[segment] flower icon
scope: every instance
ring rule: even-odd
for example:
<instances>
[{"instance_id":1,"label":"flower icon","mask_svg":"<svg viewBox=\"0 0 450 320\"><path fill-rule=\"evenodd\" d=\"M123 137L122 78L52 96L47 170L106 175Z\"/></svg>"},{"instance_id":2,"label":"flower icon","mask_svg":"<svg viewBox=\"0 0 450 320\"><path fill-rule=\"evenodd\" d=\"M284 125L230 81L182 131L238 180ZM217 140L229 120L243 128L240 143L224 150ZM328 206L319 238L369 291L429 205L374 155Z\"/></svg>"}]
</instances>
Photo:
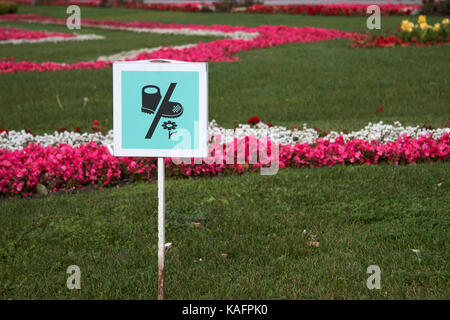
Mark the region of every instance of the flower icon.
<instances>
[{"instance_id":1,"label":"flower icon","mask_svg":"<svg viewBox=\"0 0 450 320\"><path fill-rule=\"evenodd\" d=\"M168 130L169 132L169 140L171 137L175 132L171 132L171 131L176 129L177 125L176 122L170 121L164 121L162 125L163 129Z\"/></svg>"},{"instance_id":2,"label":"flower icon","mask_svg":"<svg viewBox=\"0 0 450 320\"><path fill-rule=\"evenodd\" d=\"M163 122L162 127L167 130L171 130L176 129L177 125L175 122L169 121L165 121L167 122Z\"/></svg>"}]
</instances>

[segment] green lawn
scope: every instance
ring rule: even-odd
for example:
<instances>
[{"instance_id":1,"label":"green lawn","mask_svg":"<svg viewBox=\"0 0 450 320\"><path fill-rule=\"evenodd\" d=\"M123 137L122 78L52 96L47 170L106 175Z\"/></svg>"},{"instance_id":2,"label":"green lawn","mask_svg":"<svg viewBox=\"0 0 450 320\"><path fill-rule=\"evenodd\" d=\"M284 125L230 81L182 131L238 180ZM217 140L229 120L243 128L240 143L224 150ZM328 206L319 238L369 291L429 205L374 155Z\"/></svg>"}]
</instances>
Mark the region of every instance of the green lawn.
<instances>
[{"instance_id":1,"label":"green lawn","mask_svg":"<svg viewBox=\"0 0 450 320\"><path fill-rule=\"evenodd\" d=\"M289 169L272 176L249 174L224 178L178 180L170 179L166 182L167 240L175 245L167 256L167 298L172 299L449 299L449 243L450 172L448 163L395 166L383 165L338 167L299 170ZM367 49L351 50L346 39L308 44L293 44L241 53L239 63L209 63L209 115L222 126L231 127L257 114L264 121L286 126L306 123L326 129L358 129L370 122L381 121L415 125L429 123L441 128L449 115L449 46L423 48ZM137 183L124 187L30 199L14 198L0 201L0 299L156 298L157 282L157 187L155 183ZM50 132L61 126L87 131L95 118L108 128L112 128L112 75L110 69L36 73L0 74L0 128L17 129L30 128L39 133ZM0 47L0 56L15 56L17 60L60 61L72 62L138 48L211 41L212 37L164 36L82 28L81 33L103 34L107 39L80 43L9 45ZM315 17L287 15L195 14L135 10L82 8L82 18L159 21L177 23L226 24L243 25L278 24L321 27L364 32L366 19L358 17ZM381 291L366 288L367 267L374 264L381 268ZM22 6L19 13L33 13L65 17L65 7L42 7ZM81 290L68 290L66 268L73 264L81 267ZM11 23L2 25L66 32L63 26ZM382 28L394 30L403 17L382 17ZM83 97L89 97L89 103L83 108ZM377 106L383 106L385 113L376 112ZM310 241L319 242L319 247L308 245ZM191 222L202 222L197 229ZM58 107L57 96L64 107Z\"/></svg>"},{"instance_id":2,"label":"green lawn","mask_svg":"<svg viewBox=\"0 0 450 320\"><path fill-rule=\"evenodd\" d=\"M449 299L449 271L449 171L446 163L405 167L377 166L320 168L309 170L286 170L270 177L253 174L220 179L171 180L166 183L167 241L175 244L167 256L167 295L169 299L301 299L307 298L360 299L370 298L383 299ZM157 184L139 184L89 193L55 196L45 199L0 201L0 260L0 298L156 298ZM64 272L70 264L79 265L82 275L82 290L69 290L64 286L68 275ZM381 268L381 290L369 290L366 286L366 268L373 263ZM312 240L320 242L318 248L306 244ZM200 220L201 226L197 228L191 224ZM418 255L411 249L420 249Z\"/></svg>"},{"instance_id":3,"label":"green lawn","mask_svg":"<svg viewBox=\"0 0 450 320\"><path fill-rule=\"evenodd\" d=\"M128 21L156 21L168 23L191 24L203 24L207 25L220 24L255 26L267 24L272 25L311 26L315 27L332 28L350 31L359 31L364 32L366 29L366 19L363 17L344 17L340 16L334 17L293 15L283 14L240 14L218 13L196 13L142 10L136 9L115 9L82 7L81 13L83 19L119 20ZM29 13L54 16L60 18L67 18L66 7L48 6L21 6L18 13L23 14ZM404 17L397 17L382 17L382 29L388 29L395 30Z\"/></svg>"},{"instance_id":4,"label":"green lawn","mask_svg":"<svg viewBox=\"0 0 450 320\"><path fill-rule=\"evenodd\" d=\"M263 121L286 126L307 124L326 129L359 129L369 122L382 121L390 123L398 120L407 125L431 124L442 128L450 114L449 63L450 46L423 48L365 49L351 50L346 39L326 42L303 44L290 44L278 47L252 51L239 54L240 62L209 63L209 119L216 119L220 126L230 127L247 121L251 116L258 115ZM52 132L58 127L74 128L78 126L87 131L93 120L97 119L108 128L112 128L112 74L110 69L63 72L33 72L0 75L0 127L19 130L27 127L38 133ZM94 59L101 55L139 48L190 43L198 41L211 41L212 37L166 36L94 29L86 28L82 32L106 35L107 39L80 43L9 45L1 46L1 56L14 56L19 60L71 62ZM82 18L159 21L185 23L257 25L266 23L333 28L344 30L364 32L365 19L358 17L318 17L291 15L197 14L133 10L82 8ZM20 13L36 13L64 17L65 7L42 7L22 6ZM8 23L0 24L60 31L65 31L63 26ZM402 17L382 17L382 27L394 30L400 23ZM85 96L90 100L87 106L82 107ZM384 113L376 112L379 105L385 109ZM57 97L62 102L63 110L58 106Z\"/></svg>"}]
</instances>

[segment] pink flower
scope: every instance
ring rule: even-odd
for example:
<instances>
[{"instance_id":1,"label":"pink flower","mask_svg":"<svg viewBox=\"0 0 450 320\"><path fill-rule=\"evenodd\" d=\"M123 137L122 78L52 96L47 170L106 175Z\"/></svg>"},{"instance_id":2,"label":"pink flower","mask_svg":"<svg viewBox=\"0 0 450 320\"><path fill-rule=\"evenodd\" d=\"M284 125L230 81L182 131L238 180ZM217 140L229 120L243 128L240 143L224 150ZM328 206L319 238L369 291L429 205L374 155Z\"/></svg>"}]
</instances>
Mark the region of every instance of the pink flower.
<instances>
[{"instance_id":1,"label":"pink flower","mask_svg":"<svg viewBox=\"0 0 450 320\"><path fill-rule=\"evenodd\" d=\"M262 141L250 136L225 144L218 142L210 146L210 157L176 164L168 157L165 162L166 169L171 175L188 176L212 176L224 173L241 174L246 171L255 171L276 161L281 169L288 167L301 168L356 164L366 165L384 162L392 164L402 164L427 161L448 161L450 154L450 134L448 133L437 139L433 139L431 135L424 135L416 140L404 135L394 142L382 143L375 141L371 142L358 139L346 141L341 137L332 142L321 138L316 140L314 144L279 145L278 159L271 150L271 140ZM28 195L35 193L37 184L44 184L50 190L60 190L76 188L91 184L110 185L127 178L138 180L153 180L156 159L150 158L113 157L106 147L92 142L88 144L77 146L64 145L44 147L38 144L31 144L21 150L12 150L0 149L0 194L17 195L15 194ZM264 157L256 157L257 152L263 153Z\"/></svg>"},{"instance_id":2,"label":"pink flower","mask_svg":"<svg viewBox=\"0 0 450 320\"><path fill-rule=\"evenodd\" d=\"M47 38L60 37L66 38L70 37L74 37L77 35L73 34L50 32L52 33L42 31L26 30L21 29L4 27L0 27L0 41L9 40L19 40L21 39L30 40Z\"/></svg>"}]
</instances>

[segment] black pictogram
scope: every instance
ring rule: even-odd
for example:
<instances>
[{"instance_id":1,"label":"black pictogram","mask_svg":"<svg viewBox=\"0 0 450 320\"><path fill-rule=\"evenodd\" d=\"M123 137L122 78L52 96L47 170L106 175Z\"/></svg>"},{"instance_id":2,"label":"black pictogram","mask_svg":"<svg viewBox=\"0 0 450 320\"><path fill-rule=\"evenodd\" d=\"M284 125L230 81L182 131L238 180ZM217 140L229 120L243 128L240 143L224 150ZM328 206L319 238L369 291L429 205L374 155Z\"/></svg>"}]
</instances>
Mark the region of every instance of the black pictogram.
<instances>
[{"instance_id":1,"label":"black pictogram","mask_svg":"<svg viewBox=\"0 0 450 320\"><path fill-rule=\"evenodd\" d=\"M144 139L151 139L152 136L161 118L161 117L168 118L177 118L182 115L183 111L183 106L177 102L173 102L169 101L177 83L171 83L160 105L161 98L160 87L152 85L144 86L142 89L142 112L151 114L155 113L155 115L151 125ZM177 126L175 122L169 121L163 124L164 129L169 129L169 140L173 133L170 130L175 129ZM170 122L169 126L164 127L168 122Z\"/></svg>"}]
</instances>

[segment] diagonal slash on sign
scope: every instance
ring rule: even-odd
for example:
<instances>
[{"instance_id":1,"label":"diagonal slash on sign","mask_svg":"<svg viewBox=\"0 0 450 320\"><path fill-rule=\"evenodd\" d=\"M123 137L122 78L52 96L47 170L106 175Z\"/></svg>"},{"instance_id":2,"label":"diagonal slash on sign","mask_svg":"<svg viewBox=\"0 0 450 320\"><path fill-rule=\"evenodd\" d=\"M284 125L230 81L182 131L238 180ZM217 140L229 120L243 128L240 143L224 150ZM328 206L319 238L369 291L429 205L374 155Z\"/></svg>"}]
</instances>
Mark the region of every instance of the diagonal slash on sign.
<instances>
[{"instance_id":1,"label":"diagonal slash on sign","mask_svg":"<svg viewBox=\"0 0 450 320\"><path fill-rule=\"evenodd\" d=\"M168 103L175 88L176 84L177 83L171 83L165 95L163 100L160 105L156 113L152 123L145 137L145 139L150 139L152 136L161 117L162 117L163 113L168 105L170 105Z\"/></svg>"}]
</instances>

